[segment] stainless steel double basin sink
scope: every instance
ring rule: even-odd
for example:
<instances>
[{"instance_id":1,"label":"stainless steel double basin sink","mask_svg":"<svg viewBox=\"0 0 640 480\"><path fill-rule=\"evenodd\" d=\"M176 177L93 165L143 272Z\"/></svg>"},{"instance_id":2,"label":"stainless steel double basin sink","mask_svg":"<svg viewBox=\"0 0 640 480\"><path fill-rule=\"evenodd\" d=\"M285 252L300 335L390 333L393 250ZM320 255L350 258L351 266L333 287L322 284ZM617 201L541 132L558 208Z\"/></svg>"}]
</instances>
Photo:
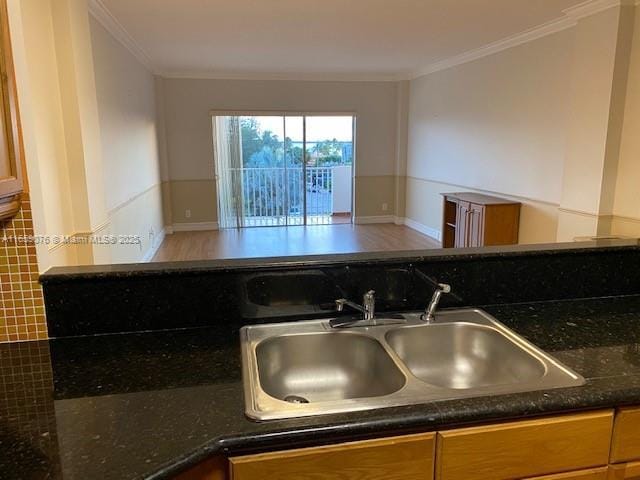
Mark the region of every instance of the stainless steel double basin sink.
<instances>
[{"instance_id":1,"label":"stainless steel double basin sink","mask_svg":"<svg viewBox=\"0 0 640 480\"><path fill-rule=\"evenodd\" d=\"M257 420L280 419L423 403L438 400L521 392L582 385L584 379L500 323L485 312L477 309L440 311L433 323L425 324L418 313L404 314L396 319L380 317L378 325L346 328L330 328L329 319L250 326L241 329L241 339L246 415Z\"/></svg>"}]
</instances>

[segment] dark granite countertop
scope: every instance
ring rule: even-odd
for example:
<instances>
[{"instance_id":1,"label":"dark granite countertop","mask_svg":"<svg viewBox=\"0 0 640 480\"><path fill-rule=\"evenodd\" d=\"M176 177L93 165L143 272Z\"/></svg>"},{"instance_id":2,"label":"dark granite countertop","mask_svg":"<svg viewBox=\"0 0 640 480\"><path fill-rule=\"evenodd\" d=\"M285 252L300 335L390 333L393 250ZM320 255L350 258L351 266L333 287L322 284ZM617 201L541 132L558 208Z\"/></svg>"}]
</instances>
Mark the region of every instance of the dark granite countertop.
<instances>
[{"instance_id":1,"label":"dark granite countertop","mask_svg":"<svg viewBox=\"0 0 640 480\"><path fill-rule=\"evenodd\" d=\"M431 430L448 426L640 403L640 295L586 300L571 300L485 307L489 313L588 379L583 387L441 402L363 412L259 423L245 419L237 325L221 323L222 327L57 339L48 341L0 345L0 479L165 479L215 453L237 454Z\"/></svg>"},{"instance_id":2,"label":"dark granite countertop","mask_svg":"<svg viewBox=\"0 0 640 480\"><path fill-rule=\"evenodd\" d=\"M257 258L246 258L123 264L52 267L39 277L40 283L47 284L75 281L123 278L173 276L183 274L205 274L215 272L238 272L247 271L254 272L271 268L317 267L350 264L364 264L369 265L380 264L420 262L426 260L442 260L484 258L505 258L527 257L533 254L549 256L590 252L599 252L638 249L640 245L640 239L599 239L589 241L542 244L525 244L492 246L476 248L446 248L424 250L364 252L324 255L315 255Z\"/></svg>"}]
</instances>

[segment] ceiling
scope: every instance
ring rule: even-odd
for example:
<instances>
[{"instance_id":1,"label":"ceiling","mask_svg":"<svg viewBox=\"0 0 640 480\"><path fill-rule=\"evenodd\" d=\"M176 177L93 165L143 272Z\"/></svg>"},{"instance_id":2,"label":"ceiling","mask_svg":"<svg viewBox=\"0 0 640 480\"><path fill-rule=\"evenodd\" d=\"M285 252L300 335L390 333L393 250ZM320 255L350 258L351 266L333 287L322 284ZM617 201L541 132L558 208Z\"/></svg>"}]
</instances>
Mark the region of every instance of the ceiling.
<instances>
[{"instance_id":1,"label":"ceiling","mask_svg":"<svg viewBox=\"0 0 640 480\"><path fill-rule=\"evenodd\" d=\"M563 10L578 4L584 0L92 0L110 13L146 56L154 69L165 74L241 75L272 74L391 76L405 77L434 63L499 40L562 17Z\"/></svg>"}]
</instances>

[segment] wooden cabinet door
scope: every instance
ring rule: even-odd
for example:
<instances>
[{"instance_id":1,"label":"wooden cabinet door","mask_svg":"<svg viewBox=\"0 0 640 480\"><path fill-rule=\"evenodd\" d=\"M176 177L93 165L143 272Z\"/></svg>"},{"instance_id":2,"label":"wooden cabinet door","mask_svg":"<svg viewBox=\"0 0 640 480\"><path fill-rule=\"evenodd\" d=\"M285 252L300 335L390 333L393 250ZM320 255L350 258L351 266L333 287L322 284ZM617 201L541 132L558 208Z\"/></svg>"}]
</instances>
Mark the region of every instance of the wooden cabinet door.
<instances>
[{"instance_id":1,"label":"wooden cabinet door","mask_svg":"<svg viewBox=\"0 0 640 480\"><path fill-rule=\"evenodd\" d=\"M382 439L348 443L335 445L229 458L231 476L231 480L305 480L328 479L353 480L432 480L434 467L435 434L418 434Z\"/></svg>"},{"instance_id":2,"label":"wooden cabinet door","mask_svg":"<svg viewBox=\"0 0 640 480\"><path fill-rule=\"evenodd\" d=\"M480 205L470 204L468 216L469 216L469 230L468 239L469 237L468 246L471 247L479 247L484 245L484 207Z\"/></svg>"},{"instance_id":3,"label":"wooden cabinet door","mask_svg":"<svg viewBox=\"0 0 640 480\"><path fill-rule=\"evenodd\" d=\"M610 465L607 480L640 480L640 462L636 462L632 463L623 464L615 465Z\"/></svg>"},{"instance_id":4,"label":"wooden cabinet door","mask_svg":"<svg viewBox=\"0 0 640 480\"><path fill-rule=\"evenodd\" d=\"M216 456L204 461L197 465L173 478L173 480L226 480L227 478L228 461L223 456Z\"/></svg>"},{"instance_id":5,"label":"wooden cabinet door","mask_svg":"<svg viewBox=\"0 0 640 480\"><path fill-rule=\"evenodd\" d=\"M619 463L634 460L640 460L640 408L622 408L617 411L614 423L610 461L612 463Z\"/></svg>"},{"instance_id":6,"label":"wooden cabinet door","mask_svg":"<svg viewBox=\"0 0 640 480\"><path fill-rule=\"evenodd\" d=\"M457 205L456 223L455 246L457 248L463 248L469 246L469 222L470 204L467 202L459 201Z\"/></svg>"},{"instance_id":7,"label":"wooden cabinet door","mask_svg":"<svg viewBox=\"0 0 640 480\"><path fill-rule=\"evenodd\" d=\"M599 468L554 474L541 477L531 477L525 480L607 480L608 468L606 467L599 467Z\"/></svg>"},{"instance_id":8,"label":"wooden cabinet door","mask_svg":"<svg viewBox=\"0 0 640 480\"><path fill-rule=\"evenodd\" d=\"M436 480L500 480L529 478L563 472L606 466L608 462L613 416L612 410L592 413L568 415L502 424L468 428L439 432L437 444Z\"/></svg>"},{"instance_id":9,"label":"wooden cabinet door","mask_svg":"<svg viewBox=\"0 0 640 480\"><path fill-rule=\"evenodd\" d=\"M0 220L16 213L20 203L15 197L22 192L23 188L22 151L17 98L10 39L6 0L0 0Z\"/></svg>"}]
</instances>

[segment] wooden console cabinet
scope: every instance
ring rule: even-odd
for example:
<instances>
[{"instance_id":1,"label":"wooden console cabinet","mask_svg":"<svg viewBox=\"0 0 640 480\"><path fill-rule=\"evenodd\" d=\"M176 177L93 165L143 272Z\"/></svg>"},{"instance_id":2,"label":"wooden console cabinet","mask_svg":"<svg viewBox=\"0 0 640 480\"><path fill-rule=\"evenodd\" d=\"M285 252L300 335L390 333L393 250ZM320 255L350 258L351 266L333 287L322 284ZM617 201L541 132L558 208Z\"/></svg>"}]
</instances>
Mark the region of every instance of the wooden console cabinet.
<instances>
[{"instance_id":1,"label":"wooden console cabinet","mask_svg":"<svg viewBox=\"0 0 640 480\"><path fill-rule=\"evenodd\" d=\"M640 480L640 408L621 408L616 411L608 410L556 416L434 432L243 456L228 458L216 457L178 476L175 480L257 480L261 479L338 480L384 479L395 480Z\"/></svg>"},{"instance_id":2,"label":"wooden console cabinet","mask_svg":"<svg viewBox=\"0 0 640 480\"><path fill-rule=\"evenodd\" d=\"M444 198L442 236L442 247L447 248L454 247L458 248L518 244L519 221L521 204L496 197L468 192L442 193Z\"/></svg>"},{"instance_id":3,"label":"wooden console cabinet","mask_svg":"<svg viewBox=\"0 0 640 480\"><path fill-rule=\"evenodd\" d=\"M16 88L12 56L6 0L0 0L0 221L11 217L19 211L20 205L20 196L23 191L24 174L23 170L22 145Z\"/></svg>"}]
</instances>

